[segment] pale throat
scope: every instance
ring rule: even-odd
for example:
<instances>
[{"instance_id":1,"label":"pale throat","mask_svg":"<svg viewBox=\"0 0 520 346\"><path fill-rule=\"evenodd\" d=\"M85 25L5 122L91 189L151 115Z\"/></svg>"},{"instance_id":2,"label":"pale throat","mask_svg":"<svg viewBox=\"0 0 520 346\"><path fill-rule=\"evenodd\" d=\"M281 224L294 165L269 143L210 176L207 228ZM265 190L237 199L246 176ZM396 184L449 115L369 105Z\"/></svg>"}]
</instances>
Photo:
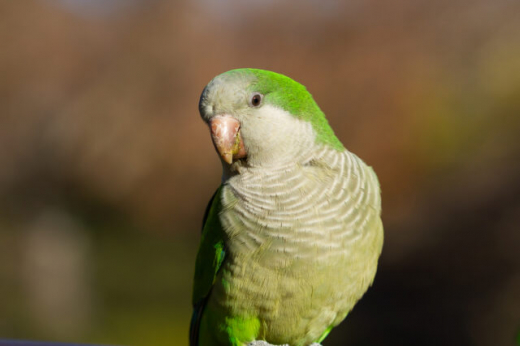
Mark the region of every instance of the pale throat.
<instances>
[{"instance_id":1,"label":"pale throat","mask_svg":"<svg viewBox=\"0 0 520 346\"><path fill-rule=\"evenodd\" d=\"M316 135L310 123L299 119L280 108L269 105L265 105L252 116L247 119L249 125L242 128L242 133L248 154L247 162L248 166L258 168L263 167L267 169L274 169L285 166L299 163L307 159L315 145L315 141Z\"/></svg>"}]
</instances>

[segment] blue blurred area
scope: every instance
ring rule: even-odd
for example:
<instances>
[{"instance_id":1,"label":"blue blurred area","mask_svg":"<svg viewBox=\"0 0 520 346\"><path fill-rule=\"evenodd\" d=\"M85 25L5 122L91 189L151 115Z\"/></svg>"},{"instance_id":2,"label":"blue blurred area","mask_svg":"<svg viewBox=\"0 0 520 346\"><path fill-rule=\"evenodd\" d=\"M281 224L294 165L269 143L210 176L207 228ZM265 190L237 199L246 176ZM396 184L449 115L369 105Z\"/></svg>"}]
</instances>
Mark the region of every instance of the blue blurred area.
<instances>
[{"instance_id":1,"label":"blue blurred area","mask_svg":"<svg viewBox=\"0 0 520 346\"><path fill-rule=\"evenodd\" d=\"M138 5L144 5L145 1L141 0L56 0L58 1L51 0L50 3L58 3L68 10L76 14L87 17L108 16L116 14L121 14L121 11L127 11L133 9ZM147 2L153 1L155 0L148 0Z\"/></svg>"}]
</instances>

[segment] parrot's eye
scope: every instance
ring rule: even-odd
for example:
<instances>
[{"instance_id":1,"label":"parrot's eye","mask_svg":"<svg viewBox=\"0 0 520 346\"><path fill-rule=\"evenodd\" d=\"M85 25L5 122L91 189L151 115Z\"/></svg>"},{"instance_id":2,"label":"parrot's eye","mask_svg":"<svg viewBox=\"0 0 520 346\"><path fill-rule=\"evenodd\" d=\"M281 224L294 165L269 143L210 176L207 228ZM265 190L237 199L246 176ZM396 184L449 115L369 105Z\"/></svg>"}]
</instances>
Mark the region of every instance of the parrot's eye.
<instances>
[{"instance_id":1,"label":"parrot's eye","mask_svg":"<svg viewBox=\"0 0 520 346\"><path fill-rule=\"evenodd\" d=\"M260 106L262 102L263 96L262 94L256 92L251 95L249 103L251 107L258 107Z\"/></svg>"}]
</instances>

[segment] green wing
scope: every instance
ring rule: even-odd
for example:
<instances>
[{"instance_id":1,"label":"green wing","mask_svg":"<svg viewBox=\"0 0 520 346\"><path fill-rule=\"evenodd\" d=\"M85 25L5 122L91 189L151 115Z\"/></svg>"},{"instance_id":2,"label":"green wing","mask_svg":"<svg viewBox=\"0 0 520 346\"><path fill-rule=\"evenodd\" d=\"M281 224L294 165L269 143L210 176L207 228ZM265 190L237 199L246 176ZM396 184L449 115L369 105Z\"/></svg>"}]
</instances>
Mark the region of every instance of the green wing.
<instances>
[{"instance_id":1,"label":"green wing","mask_svg":"<svg viewBox=\"0 0 520 346\"><path fill-rule=\"evenodd\" d=\"M222 187L219 187L208 204L204 218L201 239L196 261L193 290L192 303L194 308L190 328L190 346L197 346L198 342L198 331L202 315L206 301L225 256L224 239L224 233L220 222L219 215L221 208L221 191Z\"/></svg>"}]
</instances>

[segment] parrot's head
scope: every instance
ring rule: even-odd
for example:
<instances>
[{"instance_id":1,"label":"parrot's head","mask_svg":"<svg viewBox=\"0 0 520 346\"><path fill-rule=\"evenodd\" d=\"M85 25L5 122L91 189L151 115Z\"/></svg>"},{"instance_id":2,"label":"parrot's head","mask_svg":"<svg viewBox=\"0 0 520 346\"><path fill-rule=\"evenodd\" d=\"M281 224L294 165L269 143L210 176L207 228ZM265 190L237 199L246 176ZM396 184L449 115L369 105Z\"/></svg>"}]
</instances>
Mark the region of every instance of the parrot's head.
<instances>
[{"instance_id":1,"label":"parrot's head","mask_svg":"<svg viewBox=\"0 0 520 346\"><path fill-rule=\"evenodd\" d=\"M298 162L307 157L310 152L320 145L325 145L338 150L344 150L343 146L335 136L323 113L304 86L284 75L264 70L246 68L228 71L216 77L205 87L200 98L199 109L202 118L209 126L213 142L225 166L270 166Z\"/></svg>"}]
</instances>

